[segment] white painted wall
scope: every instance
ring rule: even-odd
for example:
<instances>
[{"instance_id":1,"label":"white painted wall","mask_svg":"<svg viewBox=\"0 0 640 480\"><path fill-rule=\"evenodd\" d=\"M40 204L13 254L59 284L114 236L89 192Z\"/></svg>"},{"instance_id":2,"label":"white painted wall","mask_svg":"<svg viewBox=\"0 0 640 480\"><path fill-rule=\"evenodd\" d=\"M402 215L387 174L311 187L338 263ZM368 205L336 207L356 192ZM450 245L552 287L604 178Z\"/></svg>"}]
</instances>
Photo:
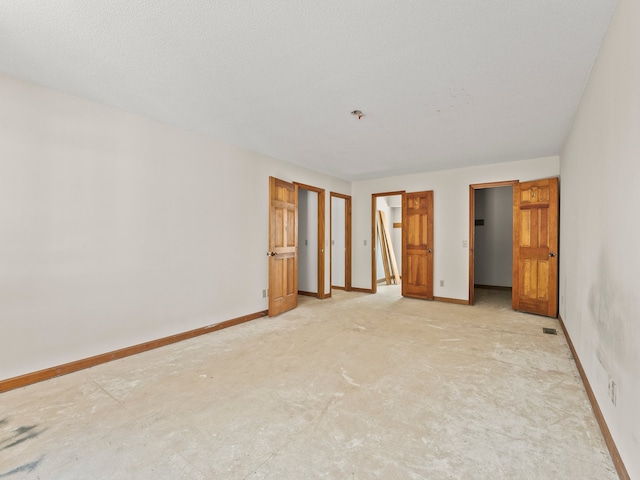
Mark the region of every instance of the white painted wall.
<instances>
[{"instance_id":1,"label":"white painted wall","mask_svg":"<svg viewBox=\"0 0 640 480\"><path fill-rule=\"evenodd\" d=\"M394 207L395 203L390 202L391 210L391 219L389 224L391 240L394 247L394 251L397 265L400 276L402 276L402 228L394 228L392 224L397 223L402 224L402 211L401 202L402 195L391 197L400 199L400 205Z\"/></svg>"},{"instance_id":2,"label":"white painted wall","mask_svg":"<svg viewBox=\"0 0 640 480\"><path fill-rule=\"evenodd\" d=\"M508 287L512 286L513 220L513 190L511 186L481 189L475 190L475 219L484 219L484 225L475 226L474 279L475 284Z\"/></svg>"},{"instance_id":3,"label":"white painted wall","mask_svg":"<svg viewBox=\"0 0 640 480\"><path fill-rule=\"evenodd\" d=\"M317 192L300 189L298 191L298 265L298 289L305 292L318 293L318 194Z\"/></svg>"},{"instance_id":4,"label":"white painted wall","mask_svg":"<svg viewBox=\"0 0 640 480\"><path fill-rule=\"evenodd\" d=\"M404 190L408 192L434 190L434 296L468 300L468 248L463 248L463 240L468 242L469 232L469 184L511 180L525 181L555 176L559 175L559 157L547 157L545 158L501 163L492 165L419 174L356 182L352 183L353 210L353 287L371 289L371 252L370 248L371 226L371 194ZM440 280L445 280L445 286L440 288Z\"/></svg>"},{"instance_id":5,"label":"white painted wall","mask_svg":"<svg viewBox=\"0 0 640 480\"><path fill-rule=\"evenodd\" d=\"M640 478L640 348L640 256L638 246L640 231L638 207L640 203L640 15L640 3L636 0L621 0L593 69L561 156L560 311L604 416L631 478ZM608 396L609 377L617 383L617 404L613 405Z\"/></svg>"},{"instance_id":6,"label":"white painted wall","mask_svg":"<svg viewBox=\"0 0 640 480\"><path fill-rule=\"evenodd\" d=\"M338 197L331 197L331 222L332 248L331 252L332 260L331 282L332 286L345 287L345 247L345 235L346 199Z\"/></svg>"},{"instance_id":7,"label":"white painted wall","mask_svg":"<svg viewBox=\"0 0 640 480\"><path fill-rule=\"evenodd\" d=\"M350 195L349 183L124 112L0 75L0 380L16 376L267 309L267 299L261 298L268 280L268 179L270 175ZM329 277L327 273L325 290L329 292Z\"/></svg>"}]
</instances>

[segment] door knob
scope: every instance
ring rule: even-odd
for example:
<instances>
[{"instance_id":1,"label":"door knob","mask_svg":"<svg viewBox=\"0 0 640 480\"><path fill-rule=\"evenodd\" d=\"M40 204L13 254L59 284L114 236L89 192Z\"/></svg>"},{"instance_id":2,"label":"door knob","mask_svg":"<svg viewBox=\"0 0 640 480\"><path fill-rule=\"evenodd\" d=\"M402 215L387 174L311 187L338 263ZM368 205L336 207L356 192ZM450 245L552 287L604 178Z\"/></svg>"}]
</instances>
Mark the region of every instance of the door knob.
<instances>
[{"instance_id":1,"label":"door knob","mask_svg":"<svg viewBox=\"0 0 640 480\"><path fill-rule=\"evenodd\" d=\"M555 257L556 255L556 253L554 252L549 252L549 257Z\"/></svg>"},{"instance_id":2,"label":"door knob","mask_svg":"<svg viewBox=\"0 0 640 480\"><path fill-rule=\"evenodd\" d=\"M267 255L269 257L273 256L277 256L277 252L267 252L266 256Z\"/></svg>"},{"instance_id":3,"label":"door knob","mask_svg":"<svg viewBox=\"0 0 640 480\"><path fill-rule=\"evenodd\" d=\"M432 253L432 249L428 248L430 249L427 249L427 253Z\"/></svg>"}]
</instances>

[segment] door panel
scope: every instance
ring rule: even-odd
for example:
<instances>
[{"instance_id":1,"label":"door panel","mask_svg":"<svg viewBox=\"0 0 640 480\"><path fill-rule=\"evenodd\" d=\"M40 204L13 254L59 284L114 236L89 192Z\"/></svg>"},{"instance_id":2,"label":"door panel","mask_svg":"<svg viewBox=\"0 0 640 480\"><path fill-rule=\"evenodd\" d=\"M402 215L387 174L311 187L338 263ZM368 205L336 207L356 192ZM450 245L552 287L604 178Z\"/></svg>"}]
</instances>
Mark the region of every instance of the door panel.
<instances>
[{"instance_id":1,"label":"door panel","mask_svg":"<svg viewBox=\"0 0 640 480\"><path fill-rule=\"evenodd\" d=\"M521 183L514 185L514 248L512 304L515 310L555 317L557 316L558 264L558 178L551 178L532 182Z\"/></svg>"},{"instance_id":2,"label":"door panel","mask_svg":"<svg viewBox=\"0 0 640 480\"><path fill-rule=\"evenodd\" d=\"M269 242L269 316L273 316L297 307L297 275L298 271L297 260L297 202L298 194L296 185L275 178L270 176Z\"/></svg>"},{"instance_id":3,"label":"door panel","mask_svg":"<svg viewBox=\"0 0 640 480\"><path fill-rule=\"evenodd\" d=\"M426 192L404 193L403 198L402 211L403 221L402 235L403 239L402 252L402 296L426 299L433 299L433 191Z\"/></svg>"}]
</instances>

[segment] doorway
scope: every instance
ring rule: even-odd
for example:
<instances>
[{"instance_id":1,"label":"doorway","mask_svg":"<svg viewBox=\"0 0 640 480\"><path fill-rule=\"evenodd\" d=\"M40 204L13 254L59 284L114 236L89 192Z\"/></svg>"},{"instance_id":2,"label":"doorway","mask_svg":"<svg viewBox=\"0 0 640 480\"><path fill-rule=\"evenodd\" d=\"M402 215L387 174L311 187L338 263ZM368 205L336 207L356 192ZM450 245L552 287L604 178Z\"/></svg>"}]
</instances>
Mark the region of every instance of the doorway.
<instances>
[{"instance_id":1,"label":"doorway","mask_svg":"<svg viewBox=\"0 0 640 480\"><path fill-rule=\"evenodd\" d=\"M351 219L351 196L330 192L330 285L331 289L335 289L351 291L351 250L352 246Z\"/></svg>"},{"instance_id":2,"label":"doorway","mask_svg":"<svg viewBox=\"0 0 640 480\"><path fill-rule=\"evenodd\" d=\"M320 299L326 298L325 291L325 190L312 186L294 182L298 189L298 294L316 297Z\"/></svg>"},{"instance_id":3,"label":"doorway","mask_svg":"<svg viewBox=\"0 0 640 480\"><path fill-rule=\"evenodd\" d=\"M470 185L469 250L469 305L475 304L476 266L475 262L477 243L476 219L482 223L476 212L476 190L511 186L513 195L510 210L512 214L512 263L511 300L513 310L553 317L557 317L558 265L558 249L559 211L558 178L553 177L528 182L510 181ZM477 225L483 227L487 225Z\"/></svg>"},{"instance_id":4,"label":"doorway","mask_svg":"<svg viewBox=\"0 0 640 480\"><path fill-rule=\"evenodd\" d=\"M493 304L500 308L509 308L511 301L513 270L513 186L513 182L503 182L509 184L488 184L472 185L470 192L470 201L472 205L472 212L470 218L470 304L472 305L477 301Z\"/></svg>"},{"instance_id":5,"label":"doorway","mask_svg":"<svg viewBox=\"0 0 640 480\"><path fill-rule=\"evenodd\" d=\"M383 276L384 268L383 248L380 244L378 232L379 216L379 211L383 211L386 217L392 216L396 220L390 221L387 217L387 225L389 228L390 238L394 237L390 231L398 229L400 237L400 242L393 245L396 265L398 266L398 276L401 277L400 269L402 264L402 224L402 198L404 191L391 192L372 194L372 238L371 236L372 254L371 260L372 268L372 293L377 293L379 280L386 285L387 274ZM398 286L402 279L398 278ZM398 288L398 295L401 295L400 289ZM393 222L398 226L393 228ZM392 260L388 257L387 262Z\"/></svg>"},{"instance_id":6,"label":"doorway","mask_svg":"<svg viewBox=\"0 0 640 480\"><path fill-rule=\"evenodd\" d=\"M377 233L375 246L376 250L376 266L377 276L376 283L379 285L401 285L402 265L402 195L378 196L376 204L377 213L376 220Z\"/></svg>"},{"instance_id":7,"label":"doorway","mask_svg":"<svg viewBox=\"0 0 640 480\"><path fill-rule=\"evenodd\" d=\"M490 284L506 283L504 280L505 256L509 254L512 259L513 245L513 213L512 196L504 200L506 190L495 190L499 193L492 192L493 189L500 189L509 188L513 193L513 187L518 181L505 181L470 185L469 196L470 204L469 235L469 305L474 305L475 301L476 273L478 273L481 281L486 282L486 287ZM502 247L509 250L503 254L496 251L495 245L487 245L496 238L501 238ZM508 221L504 218L507 214L511 216L511 229L507 232L511 239L510 241L505 239L504 226ZM480 270L476 272L476 245L479 241L480 249L478 253ZM511 259L509 271L507 275L512 275L512 266ZM491 217L488 224L485 217L488 213ZM510 279L508 288L512 287ZM488 208L487 201L491 204Z\"/></svg>"},{"instance_id":8,"label":"doorway","mask_svg":"<svg viewBox=\"0 0 640 480\"><path fill-rule=\"evenodd\" d=\"M381 276L377 267L378 251L382 250L381 254L384 260L385 249L381 241L378 247L378 224L384 223L378 212L380 198L399 196L402 200L400 225L393 221L401 231L401 246L398 250L401 256L402 279L400 273L400 266L393 272L393 276L399 280L402 296L428 300L433 300L433 224L433 191L413 192L398 191L372 194L372 209L371 264L372 282L371 293L378 293L378 277ZM387 257L391 264L396 263L394 256L387 250ZM380 229L385 229L383 224Z\"/></svg>"}]
</instances>

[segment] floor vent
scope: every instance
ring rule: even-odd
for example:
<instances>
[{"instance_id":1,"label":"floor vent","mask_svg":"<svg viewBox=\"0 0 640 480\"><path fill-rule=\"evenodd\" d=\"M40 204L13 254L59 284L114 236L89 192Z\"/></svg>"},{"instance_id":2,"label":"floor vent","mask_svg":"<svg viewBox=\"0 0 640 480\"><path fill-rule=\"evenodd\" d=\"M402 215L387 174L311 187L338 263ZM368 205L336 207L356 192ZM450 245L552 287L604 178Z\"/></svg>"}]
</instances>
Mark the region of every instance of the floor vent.
<instances>
[{"instance_id":1,"label":"floor vent","mask_svg":"<svg viewBox=\"0 0 640 480\"><path fill-rule=\"evenodd\" d=\"M549 328L543 327L543 333L547 334L556 335L557 335L557 330L553 328Z\"/></svg>"}]
</instances>

